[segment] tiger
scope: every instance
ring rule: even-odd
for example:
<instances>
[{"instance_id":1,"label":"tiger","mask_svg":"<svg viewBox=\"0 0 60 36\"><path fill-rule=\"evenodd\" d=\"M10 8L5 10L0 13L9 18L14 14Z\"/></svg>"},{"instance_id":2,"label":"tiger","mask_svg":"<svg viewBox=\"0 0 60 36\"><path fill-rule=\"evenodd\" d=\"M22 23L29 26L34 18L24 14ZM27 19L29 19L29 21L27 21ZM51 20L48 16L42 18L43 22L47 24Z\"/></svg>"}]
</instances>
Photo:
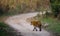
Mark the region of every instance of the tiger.
<instances>
[{"instance_id":1,"label":"tiger","mask_svg":"<svg viewBox=\"0 0 60 36\"><path fill-rule=\"evenodd\" d=\"M40 28L39 29L39 31L41 31L41 27L42 25L41 21L36 20L32 20L31 23L31 25L35 26L34 27L33 31L36 30L37 31L36 27Z\"/></svg>"}]
</instances>

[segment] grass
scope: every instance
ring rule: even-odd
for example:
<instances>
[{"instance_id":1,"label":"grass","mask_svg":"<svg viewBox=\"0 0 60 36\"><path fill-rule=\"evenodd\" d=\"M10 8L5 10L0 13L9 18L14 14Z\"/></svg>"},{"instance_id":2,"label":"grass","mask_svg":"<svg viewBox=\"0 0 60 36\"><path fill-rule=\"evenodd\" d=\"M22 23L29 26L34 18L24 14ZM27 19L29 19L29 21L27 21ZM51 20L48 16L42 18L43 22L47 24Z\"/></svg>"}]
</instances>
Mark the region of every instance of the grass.
<instances>
[{"instance_id":1,"label":"grass","mask_svg":"<svg viewBox=\"0 0 60 36\"><path fill-rule=\"evenodd\" d=\"M17 34L18 32L4 23L2 22L0 22L0 36L19 36ZM19 35L21 36L21 34ZM19 33L20 33L20 32L19 31Z\"/></svg>"},{"instance_id":2,"label":"grass","mask_svg":"<svg viewBox=\"0 0 60 36\"><path fill-rule=\"evenodd\" d=\"M45 22L43 23L48 23L49 25L47 28L47 30L51 31L55 33L58 33L60 36L60 21L56 20L52 18L48 17L49 18L39 18L39 20Z\"/></svg>"},{"instance_id":3,"label":"grass","mask_svg":"<svg viewBox=\"0 0 60 36\"><path fill-rule=\"evenodd\" d=\"M48 23L50 25L46 28L45 29L49 31L50 31L58 36L60 36L60 21L56 19L51 17L46 17L48 18L44 17L44 18L37 15L36 17L38 17L38 20L42 21L44 23Z\"/></svg>"}]
</instances>

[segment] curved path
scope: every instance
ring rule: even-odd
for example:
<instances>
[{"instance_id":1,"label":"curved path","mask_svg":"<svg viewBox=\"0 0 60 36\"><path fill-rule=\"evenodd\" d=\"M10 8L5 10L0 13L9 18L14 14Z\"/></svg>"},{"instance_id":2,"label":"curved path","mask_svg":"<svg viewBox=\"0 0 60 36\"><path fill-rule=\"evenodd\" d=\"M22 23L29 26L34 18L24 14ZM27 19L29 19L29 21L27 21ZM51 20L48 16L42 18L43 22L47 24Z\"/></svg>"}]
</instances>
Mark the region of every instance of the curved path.
<instances>
[{"instance_id":1,"label":"curved path","mask_svg":"<svg viewBox=\"0 0 60 36\"><path fill-rule=\"evenodd\" d=\"M26 19L37 15L37 11L36 13L32 13L22 14L14 16L9 17L5 22L8 23L9 27L10 26L19 32L22 32L20 33L24 36L50 36L50 33L43 29L42 29L41 33L40 31L31 31L33 30L33 26L31 25L29 25L31 24L27 22ZM39 30L38 27L37 29Z\"/></svg>"}]
</instances>

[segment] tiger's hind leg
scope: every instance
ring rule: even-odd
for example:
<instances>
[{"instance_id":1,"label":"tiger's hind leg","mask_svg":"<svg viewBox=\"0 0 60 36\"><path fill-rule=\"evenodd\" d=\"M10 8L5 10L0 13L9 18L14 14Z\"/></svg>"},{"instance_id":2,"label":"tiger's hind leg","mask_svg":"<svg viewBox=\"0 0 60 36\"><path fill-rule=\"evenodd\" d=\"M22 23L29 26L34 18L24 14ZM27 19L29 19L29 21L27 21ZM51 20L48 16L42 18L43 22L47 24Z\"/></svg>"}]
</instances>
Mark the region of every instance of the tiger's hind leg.
<instances>
[{"instance_id":1,"label":"tiger's hind leg","mask_svg":"<svg viewBox=\"0 0 60 36\"><path fill-rule=\"evenodd\" d=\"M42 27L40 25L39 30L40 31L42 31Z\"/></svg>"},{"instance_id":2,"label":"tiger's hind leg","mask_svg":"<svg viewBox=\"0 0 60 36\"><path fill-rule=\"evenodd\" d=\"M41 27L39 31L42 31Z\"/></svg>"}]
</instances>

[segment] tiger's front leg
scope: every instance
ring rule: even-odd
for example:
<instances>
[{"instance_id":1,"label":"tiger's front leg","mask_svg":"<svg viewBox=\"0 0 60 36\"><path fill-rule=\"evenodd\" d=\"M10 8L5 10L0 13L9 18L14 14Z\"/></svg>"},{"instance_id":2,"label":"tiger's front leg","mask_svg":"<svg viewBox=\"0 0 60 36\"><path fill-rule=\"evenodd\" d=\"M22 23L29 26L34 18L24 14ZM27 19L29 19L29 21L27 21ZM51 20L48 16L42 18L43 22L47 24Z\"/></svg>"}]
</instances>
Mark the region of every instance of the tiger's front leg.
<instances>
[{"instance_id":1,"label":"tiger's front leg","mask_svg":"<svg viewBox=\"0 0 60 36\"><path fill-rule=\"evenodd\" d=\"M34 27L33 31L36 30L37 32L37 28L35 27Z\"/></svg>"}]
</instances>

